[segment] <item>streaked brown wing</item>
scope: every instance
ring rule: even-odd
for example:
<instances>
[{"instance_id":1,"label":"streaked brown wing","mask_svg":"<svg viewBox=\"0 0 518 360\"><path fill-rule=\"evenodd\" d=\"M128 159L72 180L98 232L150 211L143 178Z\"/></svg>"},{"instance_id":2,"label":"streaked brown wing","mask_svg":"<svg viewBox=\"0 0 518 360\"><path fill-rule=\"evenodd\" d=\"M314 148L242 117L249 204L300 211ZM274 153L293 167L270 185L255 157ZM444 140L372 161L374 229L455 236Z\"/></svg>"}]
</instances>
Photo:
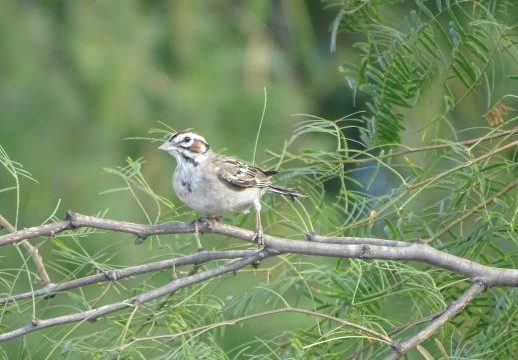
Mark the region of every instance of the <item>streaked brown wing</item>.
<instances>
[{"instance_id":1,"label":"streaked brown wing","mask_svg":"<svg viewBox=\"0 0 518 360\"><path fill-rule=\"evenodd\" d=\"M272 184L265 173L259 168L253 165L243 162L236 158L224 156L225 157L219 157L214 161L217 168L217 176L222 180L232 185L245 188L248 187L266 187Z\"/></svg>"}]
</instances>

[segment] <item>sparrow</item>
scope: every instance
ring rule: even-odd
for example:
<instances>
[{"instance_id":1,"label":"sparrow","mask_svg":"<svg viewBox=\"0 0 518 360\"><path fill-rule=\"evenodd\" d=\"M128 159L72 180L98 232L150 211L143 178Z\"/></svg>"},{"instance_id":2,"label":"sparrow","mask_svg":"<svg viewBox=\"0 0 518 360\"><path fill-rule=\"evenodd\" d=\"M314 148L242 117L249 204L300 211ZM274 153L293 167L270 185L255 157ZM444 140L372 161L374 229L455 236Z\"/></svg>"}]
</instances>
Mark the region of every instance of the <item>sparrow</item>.
<instances>
[{"instance_id":1,"label":"sparrow","mask_svg":"<svg viewBox=\"0 0 518 360\"><path fill-rule=\"evenodd\" d=\"M254 239L260 246L264 246L261 218L261 197L266 191L287 196L292 199L305 196L295 189L275 184L269 178L278 171L265 170L232 156L222 155L213 151L204 137L188 129L170 134L159 148L167 152L176 159L176 167L172 179L172 186L179 199L189 207L200 213L204 217L218 220L224 215L241 212L247 213L252 206L255 208L256 224Z\"/></svg>"}]
</instances>

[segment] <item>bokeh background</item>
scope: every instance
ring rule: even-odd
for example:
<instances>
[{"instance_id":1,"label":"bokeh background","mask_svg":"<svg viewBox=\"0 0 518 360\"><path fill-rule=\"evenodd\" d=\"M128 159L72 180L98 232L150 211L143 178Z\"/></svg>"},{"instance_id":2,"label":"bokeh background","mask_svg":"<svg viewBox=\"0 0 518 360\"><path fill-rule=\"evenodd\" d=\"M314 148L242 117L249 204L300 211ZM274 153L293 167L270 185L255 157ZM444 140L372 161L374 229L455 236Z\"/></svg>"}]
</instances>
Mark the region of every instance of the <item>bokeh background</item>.
<instances>
[{"instance_id":1,"label":"bokeh background","mask_svg":"<svg viewBox=\"0 0 518 360\"><path fill-rule=\"evenodd\" d=\"M303 116L296 114L315 114L327 118L338 118L353 111L351 94L337 70L349 51L346 38L339 39L337 53L329 52L330 26L337 12L318 1L51 1L0 1L0 143L11 158L23 165L36 181L21 178L20 208L17 226L21 228L43 223L53 212L59 219L68 208L86 214L102 213L111 218L140 222L149 221L129 192L102 193L125 185L121 179L105 169L127 165L126 158L143 159L141 171L155 192L176 202L170 183L175 160L157 149L158 143L127 138L161 135L147 133L152 128L165 128L160 122L175 129L194 128L205 136L214 149L251 161L266 94L267 104L257 154L258 163L267 158L266 149L279 151ZM192 238L178 238L178 243L161 242L163 246L135 247L128 236L98 235L81 243L47 243L39 248L53 278L68 278L72 269L81 269L74 276L91 271L88 262L132 265L194 250ZM245 329L229 329L221 343L230 348L265 332L308 323L299 317L279 315L278 322L250 322ZM217 282L214 287L222 297L238 294L263 281L265 277L244 273L239 282ZM16 192L0 192L0 212L14 224L16 216ZM68 312L58 307L72 303L80 308L82 302L72 297L56 297L39 315L46 317ZM49 350L47 332L30 335L31 356L45 358ZM20 267L20 253L11 247L2 252L1 265L5 270ZM14 186L13 178L1 168L0 189ZM8 354L20 356L18 341L3 345ZM88 287L83 295L90 300L101 293L102 287ZM31 311L20 309L19 324L30 321ZM13 291L27 290L26 277L21 276ZM154 277L155 286L168 281L170 273ZM73 334L87 334L101 328L86 326ZM102 300L106 303L119 299L122 295L114 293ZM217 238L216 248L233 244ZM135 280L126 290L140 284ZM251 227L254 219L246 220Z\"/></svg>"},{"instance_id":2,"label":"bokeh background","mask_svg":"<svg viewBox=\"0 0 518 360\"><path fill-rule=\"evenodd\" d=\"M338 53L331 55L329 49L329 28L336 13L317 1L218 1L129 1L3 1L0 5L0 141L13 159L21 163L40 184L25 182L22 197L23 214L19 222L25 226L44 220L60 198L62 206L92 213L109 206L111 216L129 216L140 213L137 209L119 208L109 199L96 194L114 186L113 179L102 167L124 165L126 156L136 158L144 157L147 162L144 171L157 191L164 194L168 192L173 161L146 141L124 140L129 137L142 136L162 122L176 129L193 128L204 134L215 149L224 150L250 161L264 101L264 88L269 95L258 155L259 162L264 157L264 149L279 149L299 119L295 114L309 113L333 119L350 112L351 96L337 72L347 46L338 46ZM13 216L12 209L6 205L5 214Z\"/></svg>"}]
</instances>

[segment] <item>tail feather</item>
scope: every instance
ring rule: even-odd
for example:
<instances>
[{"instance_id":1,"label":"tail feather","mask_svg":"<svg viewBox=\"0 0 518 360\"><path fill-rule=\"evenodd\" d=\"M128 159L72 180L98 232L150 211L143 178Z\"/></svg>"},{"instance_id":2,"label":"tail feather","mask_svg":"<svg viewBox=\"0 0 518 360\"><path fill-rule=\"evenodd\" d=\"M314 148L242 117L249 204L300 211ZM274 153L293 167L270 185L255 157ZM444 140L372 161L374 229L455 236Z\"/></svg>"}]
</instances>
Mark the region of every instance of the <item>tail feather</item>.
<instances>
[{"instance_id":1,"label":"tail feather","mask_svg":"<svg viewBox=\"0 0 518 360\"><path fill-rule=\"evenodd\" d=\"M293 201L296 197L302 197L300 198L306 197L305 195L301 194L298 190L294 188L290 188L272 184L268 186L268 190L273 192L287 196Z\"/></svg>"},{"instance_id":2,"label":"tail feather","mask_svg":"<svg viewBox=\"0 0 518 360\"><path fill-rule=\"evenodd\" d=\"M274 170L261 170L265 176L266 175L268 177L278 174L278 171Z\"/></svg>"}]
</instances>

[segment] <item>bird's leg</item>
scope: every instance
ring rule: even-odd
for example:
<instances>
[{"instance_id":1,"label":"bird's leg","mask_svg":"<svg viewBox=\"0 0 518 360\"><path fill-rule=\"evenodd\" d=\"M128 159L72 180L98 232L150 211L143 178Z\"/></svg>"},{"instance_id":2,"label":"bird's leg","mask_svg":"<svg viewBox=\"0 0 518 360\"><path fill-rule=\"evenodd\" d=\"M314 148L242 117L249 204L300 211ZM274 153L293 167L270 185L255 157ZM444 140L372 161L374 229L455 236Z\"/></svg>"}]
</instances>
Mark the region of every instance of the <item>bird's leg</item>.
<instances>
[{"instance_id":1,"label":"bird's leg","mask_svg":"<svg viewBox=\"0 0 518 360\"><path fill-rule=\"evenodd\" d=\"M196 233L194 233L197 245L197 250L200 252L204 250L202 245L201 242L201 238L200 240L198 225L200 220L198 219L197 218L194 222L195 232Z\"/></svg>"},{"instance_id":2,"label":"bird's leg","mask_svg":"<svg viewBox=\"0 0 518 360\"><path fill-rule=\"evenodd\" d=\"M264 240L263 235L264 235L262 226L261 221L261 213L260 215L261 207L260 201L258 198L255 202L254 200L254 206L256 214L256 228L253 240L256 241L259 247L264 247Z\"/></svg>"},{"instance_id":3,"label":"bird's leg","mask_svg":"<svg viewBox=\"0 0 518 360\"><path fill-rule=\"evenodd\" d=\"M194 233L198 249L198 251L203 251L204 249L201 243L199 227L200 225L205 226L207 230L212 230L214 227L219 221L221 217L217 216L203 216L199 218L194 220L191 224L193 224L195 228L195 232Z\"/></svg>"}]
</instances>

